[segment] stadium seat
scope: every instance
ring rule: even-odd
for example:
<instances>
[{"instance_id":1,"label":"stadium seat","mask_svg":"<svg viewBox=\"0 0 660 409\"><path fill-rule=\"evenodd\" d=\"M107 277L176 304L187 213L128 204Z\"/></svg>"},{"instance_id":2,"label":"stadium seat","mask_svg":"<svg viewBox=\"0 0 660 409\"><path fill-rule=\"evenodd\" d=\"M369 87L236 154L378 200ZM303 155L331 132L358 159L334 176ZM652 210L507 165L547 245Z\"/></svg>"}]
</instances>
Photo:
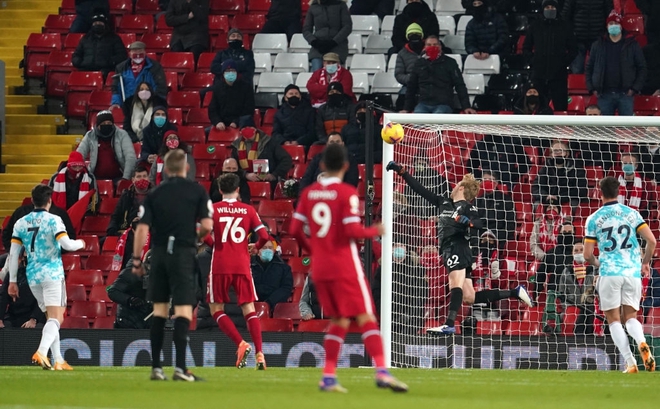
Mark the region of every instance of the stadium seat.
<instances>
[{"instance_id":1,"label":"stadium seat","mask_svg":"<svg viewBox=\"0 0 660 409\"><path fill-rule=\"evenodd\" d=\"M393 15L387 15L389 16L384 16L384 17L381 24L381 34L385 36L391 37L393 33L393 29L395 16Z\"/></svg>"},{"instance_id":2,"label":"stadium seat","mask_svg":"<svg viewBox=\"0 0 660 409\"><path fill-rule=\"evenodd\" d=\"M67 82L67 89L65 94L66 106L66 115L70 118L85 119L87 114L87 103L90 91L101 90L103 86L103 77L101 72L79 72L75 71L70 73Z\"/></svg>"},{"instance_id":3,"label":"stadium seat","mask_svg":"<svg viewBox=\"0 0 660 409\"><path fill-rule=\"evenodd\" d=\"M464 35L448 35L444 37L443 41L446 46L452 49L453 54L466 54L465 45L465 39Z\"/></svg>"},{"instance_id":4,"label":"stadium seat","mask_svg":"<svg viewBox=\"0 0 660 409\"><path fill-rule=\"evenodd\" d=\"M443 36L450 35L454 35L456 31L456 23L453 16L441 15L436 15L440 31L440 35Z\"/></svg>"},{"instance_id":5,"label":"stadium seat","mask_svg":"<svg viewBox=\"0 0 660 409\"><path fill-rule=\"evenodd\" d=\"M304 146L300 145L282 145L283 149L291 156L293 163L304 163L305 159L305 150Z\"/></svg>"},{"instance_id":6,"label":"stadium seat","mask_svg":"<svg viewBox=\"0 0 660 409\"><path fill-rule=\"evenodd\" d=\"M360 34L353 33L348 36L348 45L349 53L350 55L357 54L361 54L363 50L363 48L362 39ZM346 61L346 66L348 66L348 61Z\"/></svg>"},{"instance_id":7,"label":"stadium seat","mask_svg":"<svg viewBox=\"0 0 660 409\"><path fill-rule=\"evenodd\" d=\"M229 21L227 15L209 15L208 21L209 29L209 34L212 36L225 35L229 30Z\"/></svg>"},{"instance_id":8,"label":"stadium seat","mask_svg":"<svg viewBox=\"0 0 660 409\"><path fill-rule=\"evenodd\" d=\"M48 15L43 28L43 32L47 33L68 34L71 26L76 17L75 15Z\"/></svg>"},{"instance_id":9,"label":"stadium seat","mask_svg":"<svg viewBox=\"0 0 660 409\"><path fill-rule=\"evenodd\" d=\"M308 54L304 53L280 53L276 56L274 64L273 72L288 72L292 73L309 72L309 63Z\"/></svg>"},{"instance_id":10,"label":"stadium seat","mask_svg":"<svg viewBox=\"0 0 660 409\"><path fill-rule=\"evenodd\" d=\"M502 328L501 321L478 321L476 331L477 329L477 335L488 336L501 336L502 332Z\"/></svg>"},{"instance_id":11,"label":"stadium seat","mask_svg":"<svg viewBox=\"0 0 660 409\"><path fill-rule=\"evenodd\" d=\"M24 73L28 78L36 78L43 79L45 75L46 65L49 58L49 54L54 51L58 51L62 49L62 44L60 34L36 34L32 33L29 37L25 48L24 63L25 64Z\"/></svg>"},{"instance_id":12,"label":"stadium seat","mask_svg":"<svg viewBox=\"0 0 660 409\"><path fill-rule=\"evenodd\" d=\"M265 302L255 302L254 304L255 312L260 319L263 318L270 318L271 314L269 304Z\"/></svg>"},{"instance_id":13,"label":"stadium seat","mask_svg":"<svg viewBox=\"0 0 660 409\"><path fill-rule=\"evenodd\" d=\"M462 72L463 70L463 60L461 55L459 54L447 54L447 57L449 57L455 60L458 65L460 71Z\"/></svg>"},{"instance_id":14,"label":"stadium seat","mask_svg":"<svg viewBox=\"0 0 660 409\"><path fill-rule=\"evenodd\" d=\"M306 86L313 73L309 72L300 72L296 78L295 85L299 87L301 93L308 93Z\"/></svg>"},{"instance_id":15,"label":"stadium seat","mask_svg":"<svg viewBox=\"0 0 660 409\"><path fill-rule=\"evenodd\" d=\"M468 55L466 60L463 72L466 74L478 74L491 75L500 73L500 60L499 55L490 55L487 59L483 60L478 60L472 55Z\"/></svg>"},{"instance_id":16,"label":"stadium seat","mask_svg":"<svg viewBox=\"0 0 660 409\"><path fill-rule=\"evenodd\" d=\"M366 36L373 34L378 34L380 30L380 23L377 16L373 15L351 15L352 23L352 33L361 35Z\"/></svg>"},{"instance_id":17,"label":"stadium seat","mask_svg":"<svg viewBox=\"0 0 660 409\"><path fill-rule=\"evenodd\" d=\"M252 51L255 53L267 53L271 54L286 53L288 49L288 43L286 34L264 34L260 33L255 35L252 44Z\"/></svg>"},{"instance_id":18,"label":"stadium seat","mask_svg":"<svg viewBox=\"0 0 660 409\"><path fill-rule=\"evenodd\" d=\"M69 316L65 316L63 321L60 327L62 329L89 329L89 322L87 318Z\"/></svg>"},{"instance_id":19,"label":"stadium seat","mask_svg":"<svg viewBox=\"0 0 660 409\"><path fill-rule=\"evenodd\" d=\"M68 284L79 284L84 285L88 289L95 285L103 285L103 275L101 270L72 270L68 272L66 279Z\"/></svg>"},{"instance_id":20,"label":"stadium seat","mask_svg":"<svg viewBox=\"0 0 660 409\"><path fill-rule=\"evenodd\" d=\"M136 37L135 33L117 33L117 34L121 39L126 48L127 47L131 44L136 41ZM146 52L149 54L149 51Z\"/></svg>"},{"instance_id":21,"label":"stadium seat","mask_svg":"<svg viewBox=\"0 0 660 409\"><path fill-rule=\"evenodd\" d=\"M463 74L464 81L468 91L468 94L473 95L485 94L485 82L483 74Z\"/></svg>"},{"instance_id":22,"label":"stadium seat","mask_svg":"<svg viewBox=\"0 0 660 409\"><path fill-rule=\"evenodd\" d=\"M586 86L586 79L584 74L568 74L568 90L570 95L576 94L583 95L588 95L589 93Z\"/></svg>"},{"instance_id":23,"label":"stadium seat","mask_svg":"<svg viewBox=\"0 0 660 409\"><path fill-rule=\"evenodd\" d=\"M462 15L458 21L458 23L456 29L456 35L461 36L465 36L467 23L471 20L472 20L473 16L469 15Z\"/></svg>"},{"instance_id":24,"label":"stadium seat","mask_svg":"<svg viewBox=\"0 0 660 409\"><path fill-rule=\"evenodd\" d=\"M326 319L314 319L306 321L301 321L298 326L298 332L326 332L330 325L331 321Z\"/></svg>"},{"instance_id":25,"label":"stadium seat","mask_svg":"<svg viewBox=\"0 0 660 409\"><path fill-rule=\"evenodd\" d=\"M292 296L291 298L292 302L298 304L300 301L302 294L303 287L294 287Z\"/></svg>"},{"instance_id":26,"label":"stadium seat","mask_svg":"<svg viewBox=\"0 0 660 409\"><path fill-rule=\"evenodd\" d=\"M105 281L105 285L108 286L113 284L116 280L120 273L121 272L117 270L113 270L109 272L108 273Z\"/></svg>"},{"instance_id":27,"label":"stadium seat","mask_svg":"<svg viewBox=\"0 0 660 409\"><path fill-rule=\"evenodd\" d=\"M101 202L98 209L99 215L106 215L108 216L112 214L117 206L119 199L120 198L110 197L105 197Z\"/></svg>"},{"instance_id":28,"label":"stadium seat","mask_svg":"<svg viewBox=\"0 0 660 409\"><path fill-rule=\"evenodd\" d=\"M263 118L262 124L265 125L272 125L274 122L274 118L277 112L277 109L271 108L265 111Z\"/></svg>"},{"instance_id":29,"label":"stadium seat","mask_svg":"<svg viewBox=\"0 0 660 409\"><path fill-rule=\"evenodd\" d=\"M299 307L297 303L276 303L273 313L273 318L286 318L291 319L297 322L302 319Z\"/></svg>"},{"instance_id":30,"label":"stadium seat","mask_svg":"<svg viewBox=\"0 0 660 409\"><path fill-rule=\"evenodd\" d=\"M634 108L635 115L644 116L656 115L660 109L660 97L656 96L645 96L639 95L634 97Z\"/></svg>"},{"instance_id":31,"label":"stadium seat","mask_svg":"<svg viewBox=\"0 0 660 409\"><path fill-rule=\"evenodd\" d=\"M185 123L189 126L185 127L179 127L179 135L181 139L187 138L186 142L195 143L201 143L205 142L205 136L203 127L208 127L211 123L208 114L208 108L191 108L186 116ZM186 131L185 137L180 133L186 127Z\"/></svg>"},{"instance_id":32,"label":"stadium seat","mask_svg":"<svg viewBox=\"0 0 660 409\"><path fill-rule=\"evenodd\" d=\"M248 9L247 7L248 14L264 14L268 12L271 4L271 0L250 0L248 3Z\"/></svg>"},{"instance_id":33,"label":"stadium seat","mask_svg":"<svg viewBox=\"0 0 660 409\"><path fill-rule=\"evenodd\" d=\"M214 80L214 74L210 73L203 73L189 72L184 74L181 82L180 91L199 91L200 89L207 88L213 86Z\"/></svg>"},{"instance_id":34,"label":"stadium seat","mask_svg":"<svg viewBox=\"0 0 660 409\"><path fill-rule=\"evenodd\" d=\"M326 145L311 145L309 149L307 155L307 160L308 162L317 155L321 153L324 149Z\"/></svg>"},{"instance_id":35,"label":"stadium seat","mask_svg":"<svg viewBox=\"0 0 660 409\"><path fill-rule=\"evenodd\" d=\"M112 303L112 300L108 296L107 291L107 287L104 285L99 285L92 287L89 296L89 301L98 301L106 303Z\"/></svg>"},{"instance_id":36,"label":"stadium seat","mask_svg":"<svg viewBox=\"0 0 660 409\"><path fill-rule=\"evenodd\" d=\"M141 35L146 33L150 33L154 32L154 20L153 16L149 15L127 15L123 16L117 28L117 33L133 33L137 35Z\"/></svg>"},{"instance_id":37,"label":"stadium seat","mask_svg":"<svg viewBox=\"0 0 660 409\"><path fill-rule=\"evenodd\" d=\"M297 271L293 271L293 269L292 268L293 283L293 287L297 288L302 287L303 287L308 274L307 272ZM297 258L292 258L295 259Z\"/></svg>"},{"instance_id":38,"label":"stadium seat","mask_svg":"<svg viewBox=\"0 0 660 409\"><path fill-rule=\"evenodd\" d=\"M465 14L465 9L463 8L461 0L437 0L435 10L435 14L443 16L453 16L457 14Z\"/></svg>"},{"instance_id":39,"label":"stadium seat","mask_svg":"<svg viewBox=\"0 0 660 409\"><path fill-rule=\"evenodd\" d=\"M377 34L372 34L367 37L365 48L364 51L367 54L386 54L392 45L390 36L381 35Z\"/></svg>"},{"instance_id":40,"label":"stadium seat","mask_svg":"<svg viewBox=\"0 0 660 409\"><path fill-rule=\"evenodd\" d=\"M76 14L75 7L75 0L62 0L61 4L59 8L59 14Z\"/></svg>"},{"instance_id":41,"label":"stadium seat","mask_svg":"<svg viewBox=\"0 0 660 409\"><path fill-rule=\"evenodd\" d=\"M172 34L173 32L173 27L168 26L166 22L165 15L166 14L161 14L157 20L156 22L155 29L155 33L160 34Z\"/></svg>"},{"instance_id":42,"label":"stadium seat","mask_svg":"<svg viewBox=\"0 0 660 409\"><path fill-rule=\"evenodd\" d=\"M104 302L94 301L77 301L73 302L69 313L71 317L77 317L90 318L103 317L107 315L106 311L106 307Z\"/></svg>"},{"instance_id":43,"label":"stadium seat","mask_svg":"<svg viewBox=\"0 0 660 409\"><path fill-rule=\"evenodd\" d=\"M228 15L234 15L243 13L245 10L245 4L248 2L241 0L215 0L210 2L210 8L211 14Z\"/></svg>"},{"instance_id":44,"label":"stadium seat","mask_svg":"<svg viewBox=\"0 0 660 409\"><path fill-rule=\"evenodd\" d=\"M81 269L81 264L80 255L66 253L68 254L63 254L62 257L63 268L65 272L72 270Z\"/></svg>"},{"instance_id":45,"label":"stadium seat","mask_svg":"<svg viewBox=\"0 0 660 409\"><path fill-rule=\"evenodd\" d=\"M374 75L373 84L371 90L372 93L380 93L395 94L399 92L402 87L402 85L396 80L392 71L386 72L379 72Z\"/></svg>"},{"instance_id":46,"label":"stadium seat","mask_svg":"<svg viewBox=\"0 0 660 409\"><path fill-rule=\"evenodd\" d=\"M87 301L87 293L84 285L80 284L67 284L66 289L67 303L70 304L75 301Z\"/></svg>"},{"instance_id":47,"label":"stadium seat","mask_svg":"<svg viewBox=\"0 0 660 409\"><path fill-rule=\"evenodd\" d=\"M120 196L123 191L131 187L132 185L132 181L123 179L118 182L116 192L116 196Z\"/></svg>"},{"instance_id":48,"label":"stadium seat","mask_svg":"<svg viewBox=\"0 0 660 409\"><path fill-rule=\"evenodd\" d=\"M288 48L289 52L296 53L308 53L311 47L307 41L306 41L301 33L297 33L292 36L291 41Z\"/></svg>"},{"instance_id":49,"label":"stadium seat","mask_svg":"<svg viewBox=\"0 0 660 409\"><path fill-rule=\"evenodd\" d=\"M286 258L293 257L300 257L300 246L295 238L287 237L281 238L280 247L282 252L282 256Z\"/></svg>"},{"instance_id":50,"label":"stadium seat","mask_svg":"<svg viewBox=\"0 0 660 409\"><path fill-rule=\"evenodd\" d=\"M63 48L64 51L69 51L74 52L82 38L85 34L83 33L69 33L64 37Z\"/></svg>"},{"instance_id":51,"label":"stadium seat","mask_svg":"<svg viewBox=\"0 0 660 409\"><path fill-rule=\"evenodd\" d=\"M74 253L83 256L88 256L94 254L100 254L100 246L98 236L80 236L76 238L85 240L85 248Z\"/></svg>"},{"instance_id":52,"label":"stadium seat","mask_svg":"<svg viewBox=\"0 0 660 409\"><path fill-rule=\"evenodd\" d=\"M488 91L492 94L519 94L523 86L527 81L527 75L520 73L500 73L502 74L491 75L488 84Z\"/></svg>"},{"instance_id":53,"label":"stadium seat","mask_svg":"<svg viewBox=\"0 0 660 409\"><path fill-rule=\"evenodd\" d=\"M363 72L354 72L353 75L353 92L356 94L368 94L370 89L369 73Z\"/></svg>"},{"instance_id":54,"label":"stadium seat","mask_svg":"<svg viewBox=\"0 0 660 409\"><path fill-rule=\"evenodd\" d=\"M71 71L77 70L73 66L71 61L73 52L71 51L51 51L46 61L45 70L46 95L51 97L62 98L65 96L68 78ZM104 107L108 108L109 104Z\"/></svg>"},{"instance_id":55,"label":"stadium seat","mask_svg":"<svg viewBox=\"0 0 660 409\"><path fill-rule=\"evenodd\" d=\"M155 15L161 11L159 5L159 0L137 0L135 3L135 14L140 14Z\"/></svg>"},{"instance_id":56,"label":"stadium seat","mask_svg":"<svg viewBox=\"0 0 660 409\"><path fill-rule=\"evenodd\" d=\"M283 219L288 218L292 216L294 210L293 205L291 201L281 200L264 200L259 203L258 214L262 217L267 217L279 219Z\"/></svg>"},{"instance_id":57,"label":"stadium seat","mask_svg":"<svg viewBox=\"0 0 660 409\"><path fill-rule=\"evenodd\" d=\"M199 92L195 91L170 91L167 96L167 103L169 107L176 107L180 108L187 113L187 111L193 108L200 108L201 102Z\"/></svg>"},{"instance_id":58,"label":"stadium seat","mask_svg":"<svg viewBox=\"0 0 660 409\"><path fill-rule=\"evenodd\" d=\"M257 93L282 93L286 86L293 83L293 77L291 73L282 73L284 72L276 73L265 72L261 74L257 88Z\"/></svg>"},{"instance_id":59,"label":"stadium seat","mask_svg":"<svg viewBox=\"0 0 660 409\"><path fill-rule=\"evenodd\" d=\"M215 57L215 53L206 52L201 54L198 60L196 72L201 73L209 73L210 71L213 60Z\"/></svg>"},{"instance_id":60,"label":"stadium seat","mask_svg":"<svg viewBox=\"0 0 660 409\"><path fill-rule=\"evenodd\" d=\"M166 52L161 58L160 63L164 71L176 72L180 74L191 72L194 72L195 69L193 53L189 52Z\"/></svg>"},{"instance_id":61,"label":"stadium seat","mask_svg":"<svg viewBox=\"0 0 660 409\"><path fill-rule=\"evenodd\" d=\"M108 180L102 179L96 181L97 183L97 192L100 196L105 197L112 197L114 192L113 180Z\"/></svg>"},{"instance_id":62,"label":"stadium seat","mask_svg":"<svg viewBox=\"0 0 660 409\"><path fill-rule=\"evenodd\" d=\"M636 36L644 34L644 19L642 15L630 15L628 16L624 16L622 20L622 28L627 34L631 34Z\"/></svg>"},{"instance_id":63,"label":"stadium seat","mask_svg":"<svg viewBox=\"0 0 660 409\"><path fill-rule=\"evenodd\" d=\"M300 180L304 175L306 171L307 167L307 163L297 163L299 164L295 164L291 172L291 177L294 179Z\"/></svg>"},{"instance_id":64,"label":"stadium seat","mask_svg":"<svg viewBox=\"0 0 660 409\"><path fill-rule=\"evenodd\" d=\"M539 335L539 326L538 322L522 321L512 321L509 325L505 332L505 335L510 336L534 336Z\"/></svg>"},{"instance_id":65,"label":"stadium seat","mask_svg":"<svg viewBox=\"0 0 660 409\"><path fill-rule=\"evenodd\" d=\"M195 172L195 179L198 181L207 181L211 179L212 179L212 173L210 163L205 161L206 162L200 162L196 164Z\"/></svg>"},{"instance_id":66,"label":"stadium seat","mask_svg":"<svg viewBox=\"0 0 660 409\"><path fill-rule=\"evenodd\" d=\"M279 103L281 99L276 92L270 92L268 93L259 93L255 94L255 107L260 109L277 108L279 107Z\"/></svg>"},{"instance_id":67,"label":"stadium seat","mask_svg":"<svg viewBox=\"0 0 660 409\"><path fill-rule=\"evenodd\" d=\"M145 43L147 52L152 53L161 54L169 52L172 34L154 33L147 33L142 36L141 41Z\"/></svg>"},{"instance_id":68,"label":"stadium seat","mask_svg":"<svg viewBox=\"0 0 660 409\"><path fill-rule=\"evenodd\" d=\"M114 329L115 316L107 316L105 317L96 317L93 321L92 329Z\"/></svg>"},{"instance_id":69,"label":"stadium seat","mask_svg":"<svg viewBox=\"0 0 660 409\"><path fill-rule=\"evenodd\" d=\"M221 131L213 127L210 131L208 138L208 142L219 142L223 143L230 144L234 141L239 138L239 130L235 128L227 127L225 130Z\"/></svg>"},{"instance_id":70,"label":"stadium seat","mask_svg":"<svg viewBox=\"0 0 660 409\"><path fill-rule=\"evenodd\" d=\"M586 106L586 102L584 97L580 95L573 96L569 96L568 108L567 111L571 113L584 114Z\"/></svg>"},{"instance_id":71,"label":"stadium seat","mask_svg":"<svg viewBox=\"0 0 660 409\"><path fill-rule=\"evenodd\" d=\"M293 321L290 319L280 319L264 318L260 318L261 328L262 332L293 332Z\"/></svg>"},{"instance_id":72,"label":"stadium seat","mask_svg":"<svg viewBox=\"0 0 660 409\"><path fill-rule=\"evenodd\" d=\"M112 268L113 259L114 255L106 254L102 254L100 255L90 255L85 264L85 268L88 270L100 270L103 272L109 272Z\"/></svg>"},{"instance_id":73,"label":"stadium seat","mask_svg":"<svg viewBox=\"0 0 660 409\"><path fill-rule=\"evenodd\" d=\"M374 74L377 72L386 72L387 62L386 64L385 56L381 54L355 54L351 62L350 70L353 75L356 73L365 72L369 74Z\"/></svg>"},{"instance_id":74,"label":"stadium seat","mask_svg":"<svg viewBox=\"0 0 660 409\"><path fill-rule=\"evenodd\" d=\"M248 185L250 189L251 197L253 202L257 203L261 200L266 199L271 199L271 187L270 182L256 182L248 181Z\"/></svg>"},{"instance_id":75,"label":"stadium seat","mask_svg":"<svg viewBox=\"0 0 660 409\"><path fill-rule=\"evenodd\" d=\"M198 144L193 147L193 156L196 161L209 161L216 164L221 164L228 156L227 145L221 144L207 143L209 144Z\"/></svg>"},{"instance_id":76,"label":"stadium seat","mask_svg":"<svg viewBox=\"0 0 660 409\"><path fill-rule=\"evenodd\" d=\"M266 72L272 72L272 62L271 57L269 53L254 53L255 67L255 73L259 74Z\"/></svg>"},{"instance_id":77,"label":"stadium seat","mask_svg":"<svg viewBox=\"0 0 660 409\"><path fill-rule=\"evenodd\" d=\"M118 240L119 237L115 236L107 236L103 244L102 250L102 254L114 254Z\"/></svg>"},{"instance_id":78,"label":"stadium seat","mask_svg":"<svg viewBox=\"0 0 660 409\"><path fill-rule=\"evenodd\" d=\"M242 15L235 15L231 21L231 28L237 28L245 33L251 34L255 34L260 33L266 21L265 14L246 14Z\"/></svg>"}]
</instances>

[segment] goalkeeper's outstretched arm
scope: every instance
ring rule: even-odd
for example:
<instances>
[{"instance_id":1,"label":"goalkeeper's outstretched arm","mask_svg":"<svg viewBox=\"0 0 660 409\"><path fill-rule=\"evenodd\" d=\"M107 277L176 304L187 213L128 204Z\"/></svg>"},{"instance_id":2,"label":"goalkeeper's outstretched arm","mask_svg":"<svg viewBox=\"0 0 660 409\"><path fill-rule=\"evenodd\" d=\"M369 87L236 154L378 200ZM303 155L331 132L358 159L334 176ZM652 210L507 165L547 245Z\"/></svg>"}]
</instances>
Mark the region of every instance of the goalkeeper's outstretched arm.
<instances>
[{"instance_id":1,"label":"goalkeeper's outstretched arm","mask_svg":"<svg viewBox=\"0 0 660 409\"><path fill-rule=\"evenodd\" d=\"M437 208L440 208L442 203L446 198L431 191L424 186L407 172L406 166L396 163L398 162L391 161L386 165L386 170L391 170L400 175L412 190Z\"/></svg>"}]
</instances>

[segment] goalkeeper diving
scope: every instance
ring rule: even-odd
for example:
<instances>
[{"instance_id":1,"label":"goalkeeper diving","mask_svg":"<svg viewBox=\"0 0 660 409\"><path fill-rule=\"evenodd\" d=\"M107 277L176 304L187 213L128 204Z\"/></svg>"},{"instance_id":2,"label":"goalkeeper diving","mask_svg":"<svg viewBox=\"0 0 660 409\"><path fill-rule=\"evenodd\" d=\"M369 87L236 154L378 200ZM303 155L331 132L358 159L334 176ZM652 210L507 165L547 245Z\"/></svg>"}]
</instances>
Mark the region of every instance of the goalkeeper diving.
<instances>
[{"instance_id":1,"label":"goalkeeper diving","mask_svg":"<svg viewBox=\"0 0 660 409\"><path fill-rule=\"evenodd\" d=\"M478 237L479 230L483 229L484 224L478 213L477 209L471 203L479 192L480 184L471 174L467 174L454 188L449 197L437 194L429 190L407 172L406 167L393 161L388 163L386 169L394 171L401 176L411 189L438 209L439 213L437 217L440 252L449 277L450 297L449 311L445 323L441 326L427 329L427 333L434 335L447 335L455 333L455 320L463 302L467 305L489 303L507 298L516 298L531 307L532 301L524 285L520 285L512 290L484 290L475 293L471 276L474 257L470 244L470 239L472 234Z\"/></svg>"}]
</instances>

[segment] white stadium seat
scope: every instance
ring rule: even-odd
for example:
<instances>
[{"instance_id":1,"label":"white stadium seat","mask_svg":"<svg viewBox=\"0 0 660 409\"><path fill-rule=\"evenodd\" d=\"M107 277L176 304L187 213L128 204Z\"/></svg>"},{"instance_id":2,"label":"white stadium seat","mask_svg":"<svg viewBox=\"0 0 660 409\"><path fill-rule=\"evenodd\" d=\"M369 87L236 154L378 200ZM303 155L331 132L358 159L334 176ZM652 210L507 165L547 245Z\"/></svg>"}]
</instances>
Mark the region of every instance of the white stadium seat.
<instances>
[{"instance_id":1,"label":"white stadium seat","mask_svg":"<svg viewBox=\"0 0 660 409\"><path fill-rule=\"evenodd\" d=\"M356 73L352 73L353 79L353 85L352 89L355 94L364 94L369 93L369 77L367 73L361 72Z\"/></svg>"},{"instance_id":2,"label":"white stadium seat","mask_svg":"<svg viewBox=\"0 0 660 409\"><path fill-rule=\"evenodd\" d=\"M390 56L388 63L387 71L389 72L390 71L394 72L394 71L396 67L396 60L398 55L399 54L395 53Z\"/></svg>"},{"instance_id":3,"label":"white stadium seat","mask_svg":"<svg viewBox=\"0 0 660 409\"><path fill-rule=\"evenodd\" d=\"M374 74L377 72L385 72L387 64L386 63L384 54L355 54L352 60L350 69L352 73L357 72L365 72L369 74Z\"/></svg>"},{"instance_id":4,"label":"white stadium seat","mask_svg":"<svg viewBox=\"0 0 660 409\"><path fill-rule=\"evenodd\" d=\"M383 73L379 72L374 75L373 83L371 91L373 93L397 93L401 90L402 85L396 81L393 71Z\"/></svg>"},{"instance_id":5,"label":"white stadium seat","mask_svg":"<svg viewBox=\"0 0 660 409\"><path fill-rule=\"evenodd\" d=\"M437 0L436 4L435 13L439 15L447 15L452 16L458 14L464 14L465 10L462 5L460 0Z\"/></svg>"},{"instance_id":6,"label":"white stadium seat","mask_svg":"<svg viewBox=\"0 0 660 409\"><path fill-rule=\"evenodd\" d=\"M472 55L468 55L465 63L464 72L467 74L478 74L491 75L500 73L500 60L499 55L490 55L487 59L483 60L478 60Z\"/></svg>"},{"instance_id":7,"label":"white stadium seat","mask_svg":"<svg viewBox=\"0 0 660 409\"><path fill-rule=\"evenodd\" d=\"M289 72L296 73L305 72L309 71L309 63L308 54L304 53L278 53L275 59L274 65L273 72Z\"/></svg>"},{"instance_id":8,"label":"white stadium seat","mask_svg":"<svg viewBox=\"0 0 660 409\"><path fill-rule=\"evenodd\" d=\"M292 73L279 73L265 72L260 75L259 82L257 86L257 92L262 93L283 93L283 92L287 85L294 83Z\"/></svg>"},{"instance_id":9,"label":"white stadium seat","mask_svg":"<svg viewBox=\"0 0 660 409\"><path fill-rule=\"evenodd\" d=\"M271 57L269 53L254 53L255 67L255 72L257 73L270 72L272 69L272 62Z\"/></svg>"},{"instance_id":10,"label":"white stadium seat","mask_svg":"<svg viewBox=\"0 0 660 409\"><path fill-rule=\"evenodd\" d=\"M447 54L448 57L452 58L457 62L458 66L461 71L463 70L463 63L461 55L457 54Z\"/></svg>"},{"instance_id":11,"label":"white stadium seat","mask_svg":"<svg viewBox=\"0 0 660 409\"><path fill-rule=\"evenodd\" d=\"M456 24L454 18L450 16L442 16L436 15L438 21L440 32L440 36L451 35L455 33L456 28Z\"/></svg>"},{"instance_id":12,"label":"white stadium seat","mask_svg":"<svg viewBox=\"0 0 660 409\"><path fill-rule=\"evenodd\" d=\"M391 15L387 15L389 16L385 16L382 22L381 27L381 33L382 35L386 35L391 37L393 32L393 28L395 16Z\"/></svg>"},{"instance_id":13,"label":"white stadium seat","mask_svg":"<svg viewBox=\"0 0 660 409\"><path fill-rule=\"evenodd\" d=\"M362 35L353 33L348 36L348 46L349 54L361 54L362 52L363 47L362 42L361 36Z\"/></svg>"},{"instance_id":14,"label":"white stadium seat","mask_svg":"<svg viewBox=\"0 0 660 409\"><path fill-rule=\"evenodd\" d=\"M309 92L308 91L306 87L307 83L313 74L309 72L303 72L299 73L294 84L300 88L300 92L305 93Z\"/></svg>"},{"instance_id":15,"label":"white stadium seat","mask_svg":"<svg viewBox=\"0 0 660 409\"><path fill-rule=\"evenodd\" d=\"M466 54L465 47L465 38L462 34L461 36L457 35L448 35L443 38L443 42L445 46L451 48L454 54Z\"/></svg>"},{"instance_id":16,"label":"white stadium seat","mask_svg":"<svg viewBox=\"0 0 660 409\"><path fill-rule=\"evenodd\" d=\"M456 35L466 36L465 35L467 23L472 20L473 16L469 15L462 15L459 20L456 31Z\"/></svg>"},{"instance_id":17,"label":"white stadium seat","mask_svg":"<svg viewBox=\"0 0 660 409\"><path fill-rule=\"evenodd\" d=\"M388 36L373 34L368 36L365 48L365 54L386 54L392 46L391 38Z\"/></svg>"},{"instance_id":18,"label":"white stadium seat","mask_svg":"<svg viewBox=\"0 0 660 409\"><path fill-rule=\"evenodd\" d=\"M287 52L288 46L288 42L286 34L262 34L260 33L255 35L251 48L254 53L265 53L276 54L282 52Z\"/></svg>"},{"instance_id":19,"label":"white stadium seat","mask_svg":"<svg viewBox=\"0 0 660 409\"><path fill-rule=\"evenodd\" d=\"M485 93L485 80L483 74L462 74L469 94L472 95L479 95Z\"/></svg>"},{"instance_id":20,"label":"white stadium seat","mask_svg":"<svg viewBox=\"0 0 660 409\"><path fill-rule=\"evenodd\" d=\"M380 31L380 24L378 16L372 15L363 16L357 15L359 16L351 16L352 22L352 34L358 34L366 36L372 34L378 34Z\"/></svg>"},{"instance_id":21,"label":"white stadium seat","mask_svg":"<svg viewBox=\"0 0 660 409\"><path fill-rule=\"evenodd\" d=\"M291 41L289 45L289 52L296 53L307 53L312 48L307 41L306 41L301 33L297 33L292 36Z\"/></svg>"}]
</instances>

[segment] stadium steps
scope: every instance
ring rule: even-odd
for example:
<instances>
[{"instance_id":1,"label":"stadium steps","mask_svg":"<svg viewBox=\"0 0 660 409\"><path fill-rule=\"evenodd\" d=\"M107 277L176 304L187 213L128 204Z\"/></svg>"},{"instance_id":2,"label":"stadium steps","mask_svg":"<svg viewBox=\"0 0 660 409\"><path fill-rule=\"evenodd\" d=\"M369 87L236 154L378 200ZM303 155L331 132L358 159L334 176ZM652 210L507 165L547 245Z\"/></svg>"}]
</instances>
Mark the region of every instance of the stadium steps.
<instances>
[{"instance_id":1,"label":"stadium steps","mask_svg":"<svg viewBox=\"0 0 660 409\"><path fill-rule=\"evenodd\" d=\"M66 159L76 139L82 136L56 135L57 127L65 124L64 117L57 115L37 115L37 107L44 104L43 96L36 95L14 95L17 88L24 85L23 72L19 67L27 39L31 33L41 33L47 16L58 13L61 0L0 0L0 55L6 66L6 138L2 150L1 162L5 167L6 173L0 175L0 223L20 205L23 198L28 197L33 186L42 180L50 178L61 161Z\"/></svg>"}]
</instances>

